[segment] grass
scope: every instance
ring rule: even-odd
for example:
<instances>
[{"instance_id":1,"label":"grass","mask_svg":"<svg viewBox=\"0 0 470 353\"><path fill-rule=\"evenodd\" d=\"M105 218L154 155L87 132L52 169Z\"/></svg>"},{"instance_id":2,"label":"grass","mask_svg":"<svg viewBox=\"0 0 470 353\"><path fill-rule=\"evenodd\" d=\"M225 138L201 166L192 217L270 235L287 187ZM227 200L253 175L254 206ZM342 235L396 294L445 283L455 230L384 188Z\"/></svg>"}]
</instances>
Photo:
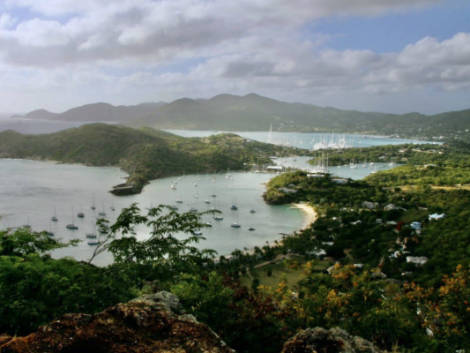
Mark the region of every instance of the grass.
<instances>
[{"instance_id":1,"label":"grass","mask_svg":"<svg viewBox=\"0 0 470 353\"><path fill-rule=\"evenodd\" d=\"M281 281L286 281L288 288L295 288L300 281L307 277L303 268L307 261L303 256L295 256L290 259L281 261L276 263L268 264L259 268L254 269L248 274L241 279L241 283L249 288L254 278L259 280L260 285L272 287L277 287ZM331 266L330 262L322 260L309 260L313 262L313 269L320 272Z\"/></svg>"}]
</instances>

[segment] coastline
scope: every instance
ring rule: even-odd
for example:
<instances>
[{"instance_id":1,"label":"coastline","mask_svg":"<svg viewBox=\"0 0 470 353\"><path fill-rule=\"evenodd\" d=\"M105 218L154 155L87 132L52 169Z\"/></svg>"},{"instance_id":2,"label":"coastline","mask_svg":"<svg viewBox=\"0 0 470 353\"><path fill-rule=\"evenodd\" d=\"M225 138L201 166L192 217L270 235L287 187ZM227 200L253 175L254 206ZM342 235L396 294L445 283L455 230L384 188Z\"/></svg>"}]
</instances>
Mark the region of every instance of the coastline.
<instances>
[{"instance_id":1,"label":"coastline","mask_svg":"<svg viewBox=\"0 0 470 353\"><path fill-rule=\"evenodd\" d=\"M318 214L314 208L306 202L302 202L298 203L292 203L292 207L300 209L304 214L304 221L301 229L299 230L303 230L309 228L318 218Z\"/></svg>"}]
</instances>

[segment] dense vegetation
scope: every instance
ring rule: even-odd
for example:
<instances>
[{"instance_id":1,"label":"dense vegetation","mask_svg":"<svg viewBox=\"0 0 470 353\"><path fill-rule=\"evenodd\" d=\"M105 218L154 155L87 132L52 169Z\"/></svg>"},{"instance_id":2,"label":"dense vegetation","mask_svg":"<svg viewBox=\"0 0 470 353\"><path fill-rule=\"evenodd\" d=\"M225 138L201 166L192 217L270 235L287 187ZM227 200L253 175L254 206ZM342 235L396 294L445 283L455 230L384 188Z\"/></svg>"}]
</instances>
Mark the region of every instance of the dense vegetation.
<instances>
[{"instance_id":1,"label":"dense vegetation","mask_svg":"<svg viewBox=\"0 0 470 353\"><path fill-rule=\"evenodd\" d=\"M367 148L356 148L328 151L329 165L348 165L352 167L366 163L391 163L400 164L400 167L369 176L368 180L384 186L414 186L419 185L448 186L452 187L470 183L470 145L464 142L456 141L443 145L410 145L379 146ZM315 164L318 163L314 158L310 163Z\"/></svg>"},{"instance_id":2,"label":"dense vegetation","mask_svg":"<svg viewBox=\"0 0 470 353\"><path fill-rule=\"evenodd\" d=\"M164 289L170 290L180 297L187 310L212 327L231 346L241 352L279 352L284 341L302 328L318 326L330 327L339 326L354 334L371 340L382 348L402 352L453 352L470 348L470 209L470 192L458 183L468 172L467 159L470 151L464 143L455 146L423 147L418 149L437 149L433 153L413 151L411 146L395 148L407 150L397 156L407 155L409 165L382 172L360 181L296 172L282 174L268 182L265 199L272 203L307 202L317 210L318 220L307 229L285 236L282 240L248 251L235 250L230 256L217 259L212 251L198 250L194 245L201 238L196 231L204 226L196 212L180 214L170 207L159 206L143 214L135 204L122 212L114 225L100 219L100 242L95 255L106 249L114 256L114 263L104 268L68 259L55 260L46 254L51 250L62 245L43 233L31 233L25 229L0 231L0 332L25 333L67 311L93 312L142 293ZM416 167L431 162L438 167L431 167L436 179L424 179L402 169ZM150 236L140 242L134 235L134 227L146 225ZM433 182L450 178L445 189ZM396 150L377 153L379 159L385 152L393 160ZM188 233L186 240L179 240L174 235L181 232ZM374 151L363 150L370 162ZM458 174L453 176L446 170L456 169ZM363 160L354 153L352 159ZM159 132L149 131L149 136Z\"/></svg>"},{"instance_id":3,"label":"dense vegetation","mask_svg":"<svg viewBox=\"0 0 470 353\"><path fill-rule=\"evenodd\" d=\"M148 128L137 130L121 126L101 124L89 124L81 127L44 135L23 135L10 131L0 133L0 157L44 159L70 163L80 163L96 166L119 166L129 174L128 184L134 185L138 192L147 181L162 177L187 173L206 173L233 170L246 170L256 164L260 165L270 163L270 157L275 155L306 154L305 150L283 147L244 139L234 134L221 134L205 138L185 138L161 131Z\"/></svg>"}]
</instances>

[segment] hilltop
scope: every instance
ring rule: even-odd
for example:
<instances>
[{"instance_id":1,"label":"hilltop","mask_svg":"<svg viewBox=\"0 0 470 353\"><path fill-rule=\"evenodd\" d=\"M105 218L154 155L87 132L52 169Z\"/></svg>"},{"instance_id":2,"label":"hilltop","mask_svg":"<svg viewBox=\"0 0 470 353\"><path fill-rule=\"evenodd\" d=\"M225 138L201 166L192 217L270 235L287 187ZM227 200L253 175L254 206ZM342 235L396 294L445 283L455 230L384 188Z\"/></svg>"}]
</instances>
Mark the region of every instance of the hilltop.
<instances>
[{"instance_id":1,"label":"hilltop","mask_svg":"<svg viewBox=\"0 0 470 353\"><path fill-rule=\"evenodd\" d=\"M54 133L41 135L24 135L11 131L0 132L0 157L52 160L67 163L80 163L92 166L118 166L130 174L124 190L128 193L138 193L149 180L174 175L180 175L186 173L212 173L230 170L246 170L254 164L262 164L271 163L270 156L309 153L304 150L282 147L248 140L233 134L221 134L204 138L186 138L165 132L148 128L138 130L123 126L104 124L91 124Z\"/></svg>"},{"instance_id":2,"label":"hilltop","mask_svg":"<svg viewBox=\"0 0 470 353\"><path fill-rule=\"evenodd\" d=\"M412 113L400 115L375 112L363 112L352 110L343 110L330 107L321 107L309 104L283 102L252 93L244 96L221 94L209 99L199 99L181 98L169 103L147 103L131 106L115 106L104 103L96 103L74 108L61 113L53 113L43 110L36 110L23 116L24 118L69 121L84 121L117 122L136 127L141 126L148 126L160 129L199 129L233 131L267 131L271 125L275 131L296 131L305 132L326 131L331 132L380 134L429 138L441 136L452 137L466 137L470 128L470 109L433 115L425 115L418 113Z\"/></svg>"}]
</instances>

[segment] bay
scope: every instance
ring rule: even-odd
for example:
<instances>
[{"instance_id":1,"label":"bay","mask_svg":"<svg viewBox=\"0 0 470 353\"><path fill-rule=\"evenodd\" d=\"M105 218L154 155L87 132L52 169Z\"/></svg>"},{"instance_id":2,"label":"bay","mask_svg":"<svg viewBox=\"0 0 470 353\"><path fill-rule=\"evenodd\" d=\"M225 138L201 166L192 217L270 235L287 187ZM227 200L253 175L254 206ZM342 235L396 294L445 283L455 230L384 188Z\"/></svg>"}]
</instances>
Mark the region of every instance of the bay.
<instances>
[{"instance_id":1,"label":"bay","mask_svg":"<svg viewBox=\"0 0 470 353\"><path fill-rule=\"evenodd\" d=\"M366 147L385 145L435 143L422 140L397 138L385 136L376 136L356 134L320 133L281 132L258 131L254 132L238 131L233 131L233 133L246 138L262 142L286 146L315 150L330 148L343 148ZM222 131L200 130L185 130L167 129L166 131L185 137L205 137L220 133L228 133Z\"/></svg>"},{"instance_id":2,"label":"bay","mask_svg":"<svg viewBox=\"0 0 470 353\"><path fill-rule=\"evenodd\" d=\"M0 159L0 228L15 227L28 224L35 230L40 231L44 230L53 232L56 237L64 240L79 239L83 241L77 246L59 250L54 253L55 257L71 256L79 260L87 260L91 255L93 247L88 245L85 237L86 233L96 233L94 225L99 212L103 212L113 222L121 209L135 202L143 209L162 204L177 206L180 211L189 211L192 207L202 212L214 207L222 211L223 221L215 221L211 215L204 216L204 220L213 224L212 228L203 228L203 234L207 239L199 244L199 248L210 248L225 256L236 249L250 248L263 245L301 228L304 221L304 216L301 211L288 205L280 206L267 205L262 198L266 182L276 174L266 173L245 173L189 175L156 180L147 185L142 194L125 197L118 197L106 192L111 186L120 182L126 175L117 168L107 167L93 167L37 161L8 159ZM109 255L103 255L97 258L96 264L104 265L111 261ZM76 231L66 230L65 225L73 222L80 228ZM148 233L143 229L138 229L138 237L143 240ZM238 223L242 226L238 230L231 227L231 223ZM231 211L231 205L237 205L238 211ZM80 212L84 213L84 219L75 216ZM55 214L59 222L50 221ZM95 205L96 209L92 210L91 205ZM256 230L249 231L250 226Z\"/></svg>"}]
</instances>

